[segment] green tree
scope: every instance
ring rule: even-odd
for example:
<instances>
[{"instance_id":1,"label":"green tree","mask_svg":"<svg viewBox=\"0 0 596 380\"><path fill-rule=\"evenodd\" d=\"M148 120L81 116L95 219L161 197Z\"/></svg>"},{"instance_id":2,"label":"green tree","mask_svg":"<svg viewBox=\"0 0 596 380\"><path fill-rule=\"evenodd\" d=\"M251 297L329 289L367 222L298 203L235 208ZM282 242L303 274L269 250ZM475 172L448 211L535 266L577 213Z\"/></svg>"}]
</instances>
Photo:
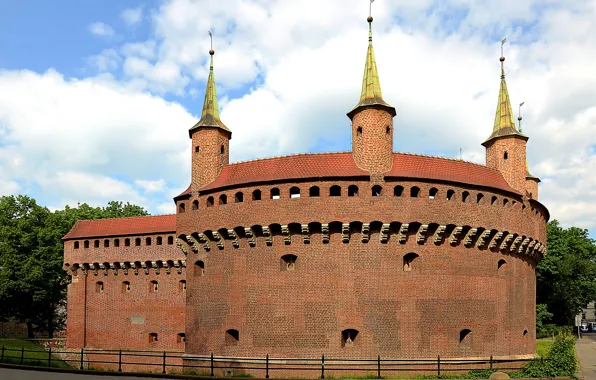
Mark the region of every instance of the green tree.
<instances>
[{"instance_id":1,"label":"green tree","mask_svg":"<svg viewBox=\"0 0 596 380\"><path fill-rule=\"evenodd\" d=\"M548 253L537 266L537 304L545 304L548 312L553 313L552 322L561 325L573 324L574 318L588 303L596 299L596 246L594 240L590 239L587 230L574 227L566 229L562 228L557 221L553 220L547 224L548 244Z\"/></svg>"}]
</instances>

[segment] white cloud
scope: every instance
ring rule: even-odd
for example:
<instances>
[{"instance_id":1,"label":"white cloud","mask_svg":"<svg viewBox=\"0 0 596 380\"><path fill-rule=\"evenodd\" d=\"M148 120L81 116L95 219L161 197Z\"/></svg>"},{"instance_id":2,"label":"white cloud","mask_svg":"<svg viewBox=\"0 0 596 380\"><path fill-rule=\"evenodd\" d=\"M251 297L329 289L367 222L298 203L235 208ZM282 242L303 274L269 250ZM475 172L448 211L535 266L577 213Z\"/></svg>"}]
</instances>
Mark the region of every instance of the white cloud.
<instances>
[{"instance_id":1,"label":"white cloud","mask_svg":"<svg viewBox=\"0 0 596 380\"><path fill-rule=\"evenodd\" d=\"M145 192L150 193L161 192L165 189L166 183L164 179L160 179L158 180L136 180L135 183L138 186L144 189Z\"/></svg>"},{"instance_id":2,"label":"white cloud","mask_svg":"<svg viewBox=\"0 0 596 380\"><path fill-rule=\"evenodd\" d=\"M142 19L143 15L143 11L142 7L138 7L136 8L130 8L126 9L121 12L121 17L127 25L131 26L134 25L138 24Z\"/></svg>"},{"instance_id":3,"label":"white cloud","mask_svg":"<svg viewBox=\"0 0 596 380\"><path fill-rule=\"evenodd\" d=\"M96 22L89 25L89 31L93 34L97 36L108 37L113 36L115 33L114 29L109 25L101 22Z\"/></svg>"}]
</instances>

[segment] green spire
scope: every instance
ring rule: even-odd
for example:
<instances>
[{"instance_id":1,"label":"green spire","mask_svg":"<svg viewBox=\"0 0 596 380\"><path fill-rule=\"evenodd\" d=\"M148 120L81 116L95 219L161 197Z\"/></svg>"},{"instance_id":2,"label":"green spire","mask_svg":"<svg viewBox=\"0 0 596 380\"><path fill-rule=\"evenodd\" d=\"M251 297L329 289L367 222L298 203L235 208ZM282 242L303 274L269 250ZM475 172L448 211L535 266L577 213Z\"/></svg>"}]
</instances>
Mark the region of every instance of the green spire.
<instances>
[{"instance_id":1,"label":"green spire","mask_svg":"<svg viewBox=\"0 0 596 380\"><path fill-rule=\"evenodd\" d=\"M481 145L485 145L494 139L507 136L518 136L527 140L529 138L516 129L511 104L505 79L504 62L506 57L500 56L501 66L501 80L497 106L496 111L494 124L492 133L486 141Z\"/></svg>"},{"instance_id":2,"label":"green spire","mask_svg":"<svg viewBox=\"0 0 596 380\"><path fill-rule=\"evenodd\" d=\"M366 59L360 99L359 103L347 114L351 119L361 107L372 106L380 106L388 109L392 116L396 114L395 109L383 100L381 90L380 82L375 59L372 41L372 23L373 19L370 15L367 20L369 24L369 41Z\"/></svg>"},{"instance_id":3,"label":"green spire","mask_svg":"<svg viewBox=\"0 0 596 380\"><path fill-rule=\"evenodd\" d=\"M210 56L210 70L206 88L204 101L201 118L189 131L189 134L203 127L210 128L219 128L229 133L231 138L231 132L223 123L220 118L218 104L218 100L216 90L216 86L214 78L213 61L214 50L212 48L209 52Z\"/></svg>"},{"instance_id":4,"label":"green spire","mask_svg":"<svg viewBox=\"0 0 596 380\"><path fill-rule=\"evenodd\" d=\"M526 179L532 179L537 181L540 182L540 180L539 178L535 176L530 173L528 163L526 159Z\"/></svg>"}]
</instances>

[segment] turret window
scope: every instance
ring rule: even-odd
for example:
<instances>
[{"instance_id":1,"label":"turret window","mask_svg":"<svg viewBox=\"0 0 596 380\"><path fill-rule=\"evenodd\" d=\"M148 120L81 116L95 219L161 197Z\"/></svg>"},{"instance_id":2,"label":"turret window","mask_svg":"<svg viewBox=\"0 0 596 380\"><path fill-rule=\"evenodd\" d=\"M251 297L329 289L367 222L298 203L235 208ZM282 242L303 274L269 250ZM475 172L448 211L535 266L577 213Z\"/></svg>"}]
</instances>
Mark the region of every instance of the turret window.
<instances>
[{"instance_id":1,"label":"turret window","mask_svg":"<svg viewBox=\"0 0 596 380\"><path fill-rule=\"evenodd\" d=\"M386 128L386 134L390 134L391 130L391 128L392 127L388 126Z\"/></svg>"},{"instance_id":2,"label":"turret window","mask_svg":"<svg viewBox=\"0 0 596 380\"><path fill-rule=\"evenodd\" d=\"M76 241L74 243L74 249L79 249L79 243L80 242Z\"/></svg>"},{"instance_id":3,"label":"turret window","mask_svg":"<svg viewBox=\"0 0 596 380\"><path fill-rule=\"evenodd\" d=\"M194 200L192 203L192 210L198 210L199 208L199 204L198 200Z\"/></svg>"},{"instance_id":4,"label":"turret window","mask_svg":"<svg viewBox=\"0 0 596 380\"><path fill-rule=\"evenodd\" d=\"M220 148L220 153L223 154L224 154L225 150L224 146L222 144Z\"/></svg>"},{"instance_id":5,"label":"turret window","mask_svg":"<svg viewBox=\"0 0 596 380\"><path fill-rule=\"evenodd\" d=\"M508 158L508 153L506 150L504 153L504 160L507 160Z\"/></svg>"},{"instance_id":6,"label":"turret window","mask_svg":"<svg viewBox=\"0 0 596 380\"><path fill-rule=\"evenodd\" d=\"M110 243L109 239L105 239L104 242L104 247L109 247Z\"/></svg>"},{"instance_id":7,"label":"turret window","mask_svg":"<svg viewBox=\"0 0 596 380\"><path fill-rule=\"evenodd\" d=\"M90 241L86 240L84 242L84 248L89 248L89 242Z\"/></svg>"},{"instance_id":8,"label":"turret window","mask_svg":"<svg viewBox=\"0 0 596 380\"><path fill-rule=\"evenodd\" d=\"M355 185L350 185L348 188L348 195L349 197L358 196L358 187Z\"/></svg>"},{"instance_id":9,"label":"turret window","mask_svg":"<svg viewBox=\"0 0 596 380\"><path fill-rule=\"evenodd\" d=\"M141 246L141 238L136 238L135 241L135 246Z\"/></svg>"},{"instance_id":10,"label":"turret window","mask_svg":"<svg viewBox=\"0 0 596 380\"><path fill-rule=\"evenodd\" d=\"M160 236L159 235L156 239L156 244L158 245L162 245L162 237Z\"/></svg>"},{"instance_id":11,"label":"turret window","mask_svg":"<svg viewBox=\"0 0 596 380\"><path fill-rule=\"evenodd\" d=\"M362 127L358 127L357 130L357 135L360 136L362 135Z\"/></svg>"},{"instance_id":12,"label":"turret window","mask_svg":"<svg viewBox=\"0 0 596 380\"><path fill-rule=\"evenodd\" d=\"M180 203L178 208L179 212L180 213L184 213L185 211L185 205L184 203Z\"/></svg>"},{"instance_id":13,"label":"turret window","mask_svg":"<svg viewBox=\"0 0 596 380\"><path fill-rule=\"evenodd\" d=\"M130 240L131 239L127 238L125 240L125 246L128 247L130 246Z\"/></svg>"},{"instance_id":14,"label":"turret window","mask_svg":"<svg viewBox=\"0 0 596 380\"><path fill-rule=\"evenodd\" d=\"M95 248L99 248L99 240L95 240L94 242L94 246Z\"/></svg>"},{"instance_id":15,"label":"turret window","mask_svg":"<svg viewBox=\"0 0 596 380\"><path fill-rule=\"evenodd\" d=\"M198 153L200 152L200 146L196 146L195 148L195 152Z\"/></svg>"},{"instance_id":16,"label":"turret window","mask_svg":"<svg viewBox=\"0 0 596 380\"><path fill-rule=\"evenodd\" d=\"M119 247L120 245L120 241L119 239L115 239L114 242L114 247Z\"/></svg>"}]
</instances>

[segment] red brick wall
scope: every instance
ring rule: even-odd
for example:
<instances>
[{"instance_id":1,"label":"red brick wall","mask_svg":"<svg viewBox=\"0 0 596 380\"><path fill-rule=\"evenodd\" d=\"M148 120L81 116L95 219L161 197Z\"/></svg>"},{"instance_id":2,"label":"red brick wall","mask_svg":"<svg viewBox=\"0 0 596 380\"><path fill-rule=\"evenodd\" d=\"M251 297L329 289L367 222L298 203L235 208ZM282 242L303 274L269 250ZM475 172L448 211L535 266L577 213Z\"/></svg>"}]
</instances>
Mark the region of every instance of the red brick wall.
<instances>
[{"instance_id":1,"label":"red brick wall","mask_svg":"<svg viewBox=\"0 0 596 380\"><path fill-rule=\"evenodd\" d=\"M218 128L202 128L192 134L192 190L196 192L205 185L215 180L221 171L223 167L229 163L229 139L227 134ZM222 145L224 148L224 154L220 153ZM195 152L198 145L200 148L199 152Z\"/></svg>"},{"instance_id":2,"label":"red brick wall","mask_svg":"<svg viewBox=\"0 0 596 380\"><path fill-rule=\"evenodd\" d=\"M202 248L188 255L188 287L186 320L187 354L208 354L239 356L309 356L374 357L378 354L396 357L454 357L522 355L535 353L535 258L508 251L478 247L475 242L468 248L460 238L452 245L447 238L435 245L432 235L419 243L411 229L404 243L398 237L399 223L428 224L430 232L439 225L464 226L516 234L546 243L546 210L537 202L529 202L516 195L462 186L385 179L382 196L373 198L369 181L330 181L275 184L226 190L230 204L205 207L208 195L217 198L222 191L201 195L199 210L177 215L177 234L203 233L208 239L209 253ZM299 224L335 222L352 223L349 243L343 243L340 226L330 225L330 242L323 245L320 229L311 224L309 243L305 243ZM280 271L280 257L286 254L298 255L295 272ZM359 333L352 347L341 347L341 331L345 329L357 329ZM410 273L403 270L403 256L411 251L419 254ZM241 230L252 225L257 232L256 247L251 247ZM239 330L240 339L237 345L226 345L225 332L229 329ZM379 242L380 223L392 223L387 244ZM269 226L274 236L270 247L257 226ZM239 235L239 247L235 249L225 230L235 228ZM361 223L371 223L369 242L362 243ZM223 249L218 248L210 232L219 230L224 238ZM337 183L342 187L342 197L329 197L329 187ZM285 243L280 225L290 225L291 244ZM320 186L320 198L309 198L307 190L314 185ZM289 199L289 188L297 185L301 190L301 198ZM468 340L460 345L458 336L463 329L473 330ZM359 186L359 196L347 197L347 189L352 183ZM262 190L262 201L250 200L253 189ZM196 260L204 261L204 276L197 276ZM280 188L281 199L269 199L270 189ZM244 203L234 203L234 193L244 192ZM404 186L402 197L394 197L394 185ZM419 198L410 198L410 188L420 187ZM439 190L434 199L428 197L431 187ZM451 200L446 199L447 190L455 190ZM500 259L507 261L500 271L497 267ZM462 201L464 191L469 193L466 202Z\"/></svg>"},{"instance_id":3,"label":"red brick wall","mask_svg":"<svg viewBox=\"0 0 596 380\"><path fill-rule=\"evenodd\" d=\"M492 144L487 147L486 152L486 166L499 170L509 185L521 193L525 195L526 183L526 141L520 138L511 137L495 139ZM507 152L507 159L504 158L504 152Z\"/></svg>"},{"instance_id":4,"label":"red brick wall","mask_svg":"<svg viewBox=\"0 0 596 380\"><path fill-rule=\"evenodd\" d=\"M538 184L539 182L536 180L526 180L525 183L525 190L530 198L538 200Z\"/></svg>"},{"instance_id":5,"label":"red brick wall","mask_svg":"<svg viewBox=\"0 0 596 380\"><path fill-rule=\"evenodd\" d=\"M354 160L359 168L366 170L372 173L382 173L391 169L393 162L393 119L390 113L382 109L366 108L354 115L352 122L352 148ZM361 133L358 131L361 127Z\"/></svg>"}]
</instances>

